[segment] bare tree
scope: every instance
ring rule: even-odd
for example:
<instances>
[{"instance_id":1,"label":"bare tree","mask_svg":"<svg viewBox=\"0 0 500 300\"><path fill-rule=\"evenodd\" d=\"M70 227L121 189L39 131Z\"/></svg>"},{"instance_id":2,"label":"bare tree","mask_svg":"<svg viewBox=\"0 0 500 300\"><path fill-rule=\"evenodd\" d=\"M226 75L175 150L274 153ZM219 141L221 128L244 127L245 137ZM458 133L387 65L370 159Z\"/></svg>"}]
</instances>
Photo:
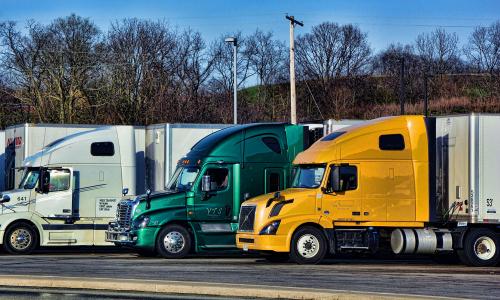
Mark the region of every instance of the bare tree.
<instances>
[{"instance_id":1,"label":"bare tree","mask_svg":"<svg viewBox=\"0 0 500 300\"><path fill-rule=\"evenodd\" d=\"M327 81L331 78L343 75L349 76L362 73L369 61L371 50L368 44L367 35L354 25L345 25L341 26L335 23L325 22L312 28L312 32L302 35L297 38L297 44L296 49L299 71L304 73L307 78L316 79Z\"/></svg>"},{"instance_id":2,"label":"bare tree","mask_svg":"<svg viewBox=\"0 0 500 300\"><path fill-rule=\"evenodd\" d=\"M266 33L260 30L256 30L252 35L247 38L247 43L244 55L248 58L253 73L257 75L260 85L266 86L272 84L282 81L288 76L286 67L287 61L287 49L282 41L274 40L272 32L268 32Z\"/></svg>"},{"instance_id":3,"label":"bare tree","mask_svg":"<svg viewBox=\"0 0 500 300\"><path fill-rule=\"evenodd\" d=\"M30 106L34 109L37 121L68 123L77 122L82 110L88 107L88 98L89 90L92 84L93 74L99 65L98 56L96 49L101 42L99 30L87 19L73 15L57 19L48 26L44 26L29 21L26 36L16 29L16 23L10 22L2 26L0 34L6 51L1 59L11 75L12 82L17 89L15 95L24 104Z\"/></svg>"},{"instance_id":4,"label":"bare tree","mask_svg":"<svg viewBox=\"0 0 500 300\"><path fill-rule=\"evenodd\" d=\"M487 27L477 27L469 38L469 42L464 48L464 52L467 57L476 70L482 72L487 72L491 74L498 73L500 72L500 21L498 21Z\"/></svg>"},{"instance_id":5,"label":"bare tree","mask_svg":"<svg viewBox=\"0 0 500 300\"><path fill-rule=\"evenodd\" d=\"M355 96L349 87L347 92L338 89L334 81L341 76L348 76L364 74L367 70L370 59L371 50L368 44L367 35L360 30L359 27L352 25L339 25L335 23L326 22L313 27L311 33L307 33L298 37L296 45L296 54L298 65L299 78L303 80L309 81L307 89L317 104L322 107L326 108L325 114L338 118L348 108L354 106L355 102Z\"/></svg>"},{"instance_id":6,"label":"bare tree","mask_svg":"<svg viewBox=\"0 0 500 300\"><path fill-rule=\"evenodd\" d=\"M244 86L247 79L253 75L252 71L250 68L250 62L247 55L245 55L247 43L245 38L242 36L241 32L237 32L233 33L229 33L222 35L213 42L211 46L211 55L215 58L213 66L213 72L211 80L211 87L214 92L216 90L226 92L231 92L233 87L232 63L233 61L233 51L232 46L224 41L226 37L231 36L236 37L238 43L237 52L237 77L238 87Z\"/></svg>"},{"instance_id":7,"label":"bare tree","mask_svg":"<svg viewBox=\"0 0 500 300\"><path fill-rule=\"evenodd\" d=\"M177 72L182 62L178 55L179 53L178 34L170 29L167 23L161 22L144 21L135 19L126 19L121 21L113 23L108 33L107 40L109 54L107 58L108 86L108 97L110 101L109 105L115 113L118 122L125 124L146 124L157 120L155 116L161 116L166 119L177 114L182 108L176 105L172 96L178 94Z\"/></svg>"},{"instance_id":8,"label":"bare tree","mask_svg":"<svg viewBox=\"0 0 500 300\"><path fill-rule=\"evenodd\" d=\"M422 60L427 73L442 74L454 71L459 68L460 64L458 45L458 35L455 33L447 33L443 28L439 28L430 33L423 33L418 36L415 42L417 52Z\"/></svg>"}]
</instances>

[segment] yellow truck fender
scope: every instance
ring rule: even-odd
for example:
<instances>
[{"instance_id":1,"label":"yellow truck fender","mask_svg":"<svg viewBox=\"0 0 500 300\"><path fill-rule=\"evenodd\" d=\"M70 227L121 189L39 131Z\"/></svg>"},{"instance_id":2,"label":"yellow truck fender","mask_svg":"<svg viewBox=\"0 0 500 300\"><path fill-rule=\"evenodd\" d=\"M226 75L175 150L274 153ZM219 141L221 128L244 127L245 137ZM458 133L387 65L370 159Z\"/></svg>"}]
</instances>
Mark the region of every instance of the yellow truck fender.
<instances>
[{"instance_id":1,"label":"yellow truck fender","mask_svg":"<svg viewBox=\"0 0 500 300\"><path fill-rule=\"evenodd\" d=\"M312 214L313 215L305 215L295 216L281 220L280 228L283 224L287 230L287 234L286 243L287 243L286 247L287 251L290 251L291 240L294 234L299 227L308 224L310 224L314 226L318 226L324 229L332 228L332 222L328 222L324 217L323 220L320 216Z\"/></svg>"}]
</instances>

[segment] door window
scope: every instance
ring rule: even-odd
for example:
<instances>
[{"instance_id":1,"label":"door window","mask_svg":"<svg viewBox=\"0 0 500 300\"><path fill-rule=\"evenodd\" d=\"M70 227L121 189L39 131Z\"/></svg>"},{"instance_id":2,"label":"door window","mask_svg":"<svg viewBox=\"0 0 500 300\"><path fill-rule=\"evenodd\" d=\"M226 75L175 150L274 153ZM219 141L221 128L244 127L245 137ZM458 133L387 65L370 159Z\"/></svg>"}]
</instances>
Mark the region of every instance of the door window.
<instances>
[{"instance_id":1,"label":"door window","mask_svg":"<svg viewBox=\"0 0 500 300\"><path fill-rule=\"evenodd\" d=\"M71 176L70 170L64 169L60 169L62 170L50 170L50 179L49 192L53 192L62 191L68 190L70 188L70 184Z\"/></svg>"},{"instance_id":2,"label":"door window","mask_svg":"<svg viewBox=\"0 0 500 300\"><path fill-rule=\"evenodd\" d=\"M344 191L355 190L357 189L358 182L357 177L357 167L355 166L334 166L331 170L332 173L334 167L335 168L339 168L340 185L342 190ZM330 182L330 178L329 176L329 181L327 186L331 186Z\"/></svg>"},{"instance_id":3,"label":"door window","mask_svg":"<svg viewBox=\"0 0 500 300\"><path fill-rule=\"evenodd\" d=\"M211 190L216 191L224 190L228 187L229 177L229 172L227 168L210 168L206 170L205 175L209 175L211 179Z\"/></svg>"}]
</instances>

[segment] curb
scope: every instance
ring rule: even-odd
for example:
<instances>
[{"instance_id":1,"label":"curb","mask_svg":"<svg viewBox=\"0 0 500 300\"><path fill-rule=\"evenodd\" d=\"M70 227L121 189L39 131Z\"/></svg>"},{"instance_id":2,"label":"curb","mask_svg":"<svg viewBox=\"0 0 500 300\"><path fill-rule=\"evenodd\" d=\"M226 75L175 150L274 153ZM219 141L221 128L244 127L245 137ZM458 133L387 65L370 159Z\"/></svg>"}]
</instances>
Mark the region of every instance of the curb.
<instances>
[{"instance_id":1,"label":"curb","mask_svg":"<svg viewBox=\"0 0 500 300\"><path fill-rule=\"evenodd\" d=\"M388 299L392 300L399 299L452 299L443 297L433 297L404 294L360 292L351 291L302 288L252 285L198 282L166 281L98 278L74 277L43 276L0 275L0 286L19 287L32 287L78 289L105 290L118 292L145 292L150 293L187 295L233 297L262 298L301 299L322 299L326 300L334 299L338 300L351 299L382 300Z\"/></svg>"}]
</instances>

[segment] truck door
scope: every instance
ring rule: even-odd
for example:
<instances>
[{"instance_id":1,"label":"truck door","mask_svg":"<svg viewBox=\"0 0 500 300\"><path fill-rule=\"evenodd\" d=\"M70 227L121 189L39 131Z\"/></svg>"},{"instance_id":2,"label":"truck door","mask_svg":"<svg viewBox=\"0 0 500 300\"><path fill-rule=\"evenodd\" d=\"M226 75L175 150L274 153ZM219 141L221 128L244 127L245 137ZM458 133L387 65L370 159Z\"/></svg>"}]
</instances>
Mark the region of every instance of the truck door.
<instances>
[{"instance_id":1,"label":"truck door","mask_svg":"<svg viewBox=\"0 0 500 300\"><path fill-rule=\"evenodd\" d=\"M234 238L234 233L231 226L231 222L233 209L233 191L234 187L232 169L232 165L224 164L209 164L203 168L200 178L207 175L210 177L211 192L203 192L201 189L201 179L196 188L196 195L194 201L195 227L198 237L198 246L208 248L219 248L234 247L235 243Z\"/></svg>"},{"instance_id":2,"label":"truck door","mask_svg":"<svg viewBox=\"0 0 500 300\"><path fill-rule=\"evenodd\" d=\"M49 189L47 193L37 192L36 198L35 211L44 217L70 217L72 214L72 196L73 192L72 183L72 174L73 172L71 168L59 168L55 169L51 169L47 170L49 177Z\"/></svg>"},{"instance_id":3,"label":"truck door","mask_svg":"<svg viewBox=\"0 0 500 300\"><path fill-rule=\"evenodd\" d=\"M332 172L334 168L339 168L340 178L344 186L345 184L345 191L336 193L327 193L323 194L321 204L321 215L325 217L330 218L334 221L340 222L345 221L358 221L362 220L362 214L361 210L362 206L362 194L361 190L358 186L359 174L360 173L359 166L355 164L335 166L329 167L329 172ZM328 181L330 178L329 173L327 175Z\"/></svg>"}]
</instances>

